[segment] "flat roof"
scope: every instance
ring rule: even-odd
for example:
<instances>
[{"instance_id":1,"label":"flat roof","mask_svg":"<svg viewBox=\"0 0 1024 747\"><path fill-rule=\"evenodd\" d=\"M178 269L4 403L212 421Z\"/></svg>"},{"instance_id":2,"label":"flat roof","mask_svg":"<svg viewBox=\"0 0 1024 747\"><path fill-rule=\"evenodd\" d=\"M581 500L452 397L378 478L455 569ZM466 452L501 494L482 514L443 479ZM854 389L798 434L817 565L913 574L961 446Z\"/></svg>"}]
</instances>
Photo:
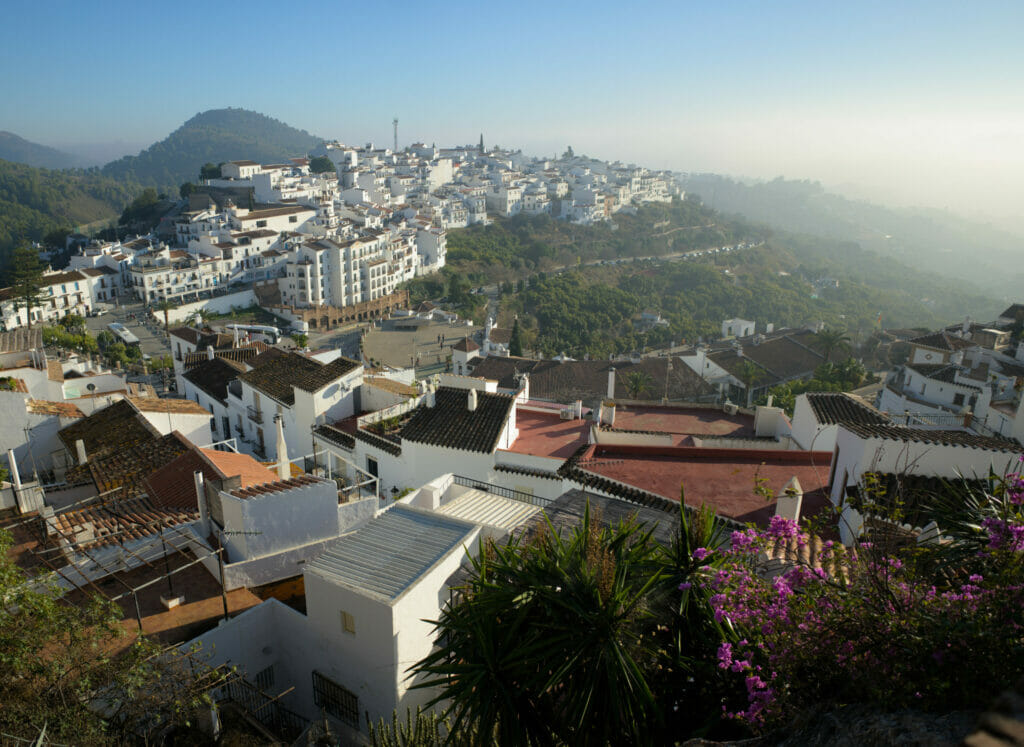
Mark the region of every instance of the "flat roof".
<instances>
[{"instance_id":1,"label":"flat roof","mask_svg":"<svg viewBox=\"0 0 1024 747\"><path fill-rule=\"evenodd\" d=\"M775 504L755 492L756 479L764 479L766 487L778 495L793 477L797 477L804 491L801 515L808 516L828 506L827 488L830 472L831 453L709 448L676 448L656 449L632 447L596 446L577 462L578 469L656 494L675 501L679 501L681 487L685 492L685 503L696 508L707 503L717 514L739 521L766 525L774 513Z\"/></svg>"},{"instance_id":2,"label":"flat roof","mask_svg":"<svg viewBox=\"0 0 1024 747\"><path fill-rule=\"evenodd\" d=\"M731 416L718 408L700 408L635 406L618 404L615 413L614 430L652 431L684 435L751 437L755 435L753 416L740 413Z\"/></svg>"},{"instance_id":3,"label":"flat roof","mask_svg":"<svg viewBox=\"0 0 1024 747\"><path fill-rule=\"evenodd\" d=\"M508 450L516 453L547 457L568 458L582 445L588 442L592 421L581 419L561 420L558 410L542 412L517 408L516 423L519 434Z\"/></svg>"},{"instance_id":4,"label":"flat roof","mask_svg":"<svg viewBox=\"0 0 1024 747\"><path fill-rule=\"evenodd\" d=\"M462 545L475 528L472 524L435 513L418 510L402 504L397 504L360 528L330 543L322 554L306 566L306 571L337 585L349 588L359 593L391 603L447 554Z\"/></svg>"}]
</instances>

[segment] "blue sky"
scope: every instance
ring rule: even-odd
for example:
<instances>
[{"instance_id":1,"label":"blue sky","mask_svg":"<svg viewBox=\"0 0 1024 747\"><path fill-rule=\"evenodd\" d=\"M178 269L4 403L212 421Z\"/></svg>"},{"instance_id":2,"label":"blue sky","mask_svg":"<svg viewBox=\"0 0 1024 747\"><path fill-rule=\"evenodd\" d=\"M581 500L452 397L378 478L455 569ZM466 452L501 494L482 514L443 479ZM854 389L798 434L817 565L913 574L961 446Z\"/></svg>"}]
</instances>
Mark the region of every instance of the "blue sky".
<instances>
[{"instance_id":1,"label":"blue sky","mask_svg":"<svg viewBox=\"0 0 1024 747\"><path fill-rule=\"evenodd\" d=\"M35 141L57 144L119 140L140 145L159 140L199 110L231 106L258 110L320 135L352 142L390 141L392 116L399 116L401 141L471 142L483 132L488 143L520 146L530 153L555 153L571 143L576 151L654 166L771 178L780 175L859 185L883 198L929 204L960 204L968 184L974 201L998 212L1014 208L1000 182L1024 188L1024 47L1018 39L1024 20L1024 3L823 2L503 3L184 2L155 4L136 2L16 3L5 9L0 35L0 126Z\"/></svg>"}]
</instances>

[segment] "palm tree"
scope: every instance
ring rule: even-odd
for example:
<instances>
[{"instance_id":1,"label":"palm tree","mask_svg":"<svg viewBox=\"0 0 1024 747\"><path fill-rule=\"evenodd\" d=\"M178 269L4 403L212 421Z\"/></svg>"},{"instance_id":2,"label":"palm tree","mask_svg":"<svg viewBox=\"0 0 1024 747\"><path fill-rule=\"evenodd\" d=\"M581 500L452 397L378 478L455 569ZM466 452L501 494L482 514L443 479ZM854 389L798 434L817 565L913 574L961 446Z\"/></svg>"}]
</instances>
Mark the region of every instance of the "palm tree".
<instances>
[{"instance_id":1,"label":"palm tree","mask_svg":"<svg viewBox=\"0 0 1024 747\"><path fill-rule=\"evenodd\" d=\"M624 378L624 383L627 391L631 399L638 399L639 395L648 389L652 382L651 376L642 370L635 370L628 373Z\"/></svg>"},{"instance_id":2,"label":"palm tree","mask_svg":"<svg viewBox=\"0 0 1024 747\"><path fill-rule=\"evenodd\" d=\"M838 350L844 350L849 348L851 341L851 337L847 334L845 330L841 330L825 327L815 335L814 345L820 349L826 362L830 362L832 353Z\"/></svg>"},{"instance_id":3,"label":"palm tree","mask_svg":"<svg viewBox=\"0 0 1024 747\"><path fill-rule=\"evenodd\" d=\"M651 632L657 625L647 603L665 570L659 563L659 549L649 533L634 522L603 529L587 506L580 526L563 538L548 523L531 539L514 538L504 545L487 544L474 560L462 597L447 607L437 622L439 647L414 667L421 680L415 687L438 687L439 693L429 705L444 704L453 734L473 734L478 743L509 745L604 744L651 744L665 718L648 683L660 655Z\"/></svg>"},{"instance_id":4,"label":"palm tree","mask_svg":"<svg viewBox=\"0 0 1024 747\"><path fill-rule=\"evenodd\" d=\"M746 391L746 406L750 407L753 400L753 393L755 385L764 379L765 375L765 371L761 367L749 360L743 360L738 373L738 377L744 384Z\"/></svg>"},{"instance_id":5,"label":"palm tree","mask_svg":"<svg viewBox=\"0 0 1024 747\"><path fill-rule=\"evenodd\" d=\"M169 311L177 308L177 304L166 298L159 301L156 305L157 310L162 311L164 315L165 323L165 335L169 336Z\"/></svg>"}]
</instances>

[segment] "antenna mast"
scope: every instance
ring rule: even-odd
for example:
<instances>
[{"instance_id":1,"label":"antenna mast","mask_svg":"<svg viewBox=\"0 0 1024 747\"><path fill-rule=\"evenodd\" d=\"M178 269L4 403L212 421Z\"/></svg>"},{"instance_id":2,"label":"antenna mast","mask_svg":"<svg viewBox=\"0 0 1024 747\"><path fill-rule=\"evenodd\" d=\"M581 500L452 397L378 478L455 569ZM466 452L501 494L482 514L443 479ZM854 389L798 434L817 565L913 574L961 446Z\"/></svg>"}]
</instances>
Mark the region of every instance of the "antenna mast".
<instances>
[{"instance_id":1,"label":"antenna mast","mask_svg":"<svg viewBox=\"0 0 1024 747\"><path fill-rule=\"evenodd\" d=\"M393 118L394 137L393 146L393 151L397 153L398 149L398 127L399 121L397 117Z\"/></svg>"}]
</instances>

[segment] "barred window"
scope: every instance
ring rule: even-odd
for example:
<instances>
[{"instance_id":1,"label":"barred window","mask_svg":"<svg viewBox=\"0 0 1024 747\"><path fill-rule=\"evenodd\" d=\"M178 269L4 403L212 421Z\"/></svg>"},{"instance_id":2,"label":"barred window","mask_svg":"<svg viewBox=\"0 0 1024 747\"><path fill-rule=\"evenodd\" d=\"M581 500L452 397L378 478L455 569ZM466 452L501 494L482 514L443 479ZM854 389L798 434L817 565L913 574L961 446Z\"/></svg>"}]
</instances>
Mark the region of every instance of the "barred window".
<instances>
[{"instance_id":1,"label":"barred window","mask_svg":"<svg viewBox=\"0 0 1024 747\"><path fill-rule=\"evenodd\" d=\"M312 674L314 695L314 703L331 715L359 729L359 708L357 695L314 670Z\"/></svg>"}]
</instances>

